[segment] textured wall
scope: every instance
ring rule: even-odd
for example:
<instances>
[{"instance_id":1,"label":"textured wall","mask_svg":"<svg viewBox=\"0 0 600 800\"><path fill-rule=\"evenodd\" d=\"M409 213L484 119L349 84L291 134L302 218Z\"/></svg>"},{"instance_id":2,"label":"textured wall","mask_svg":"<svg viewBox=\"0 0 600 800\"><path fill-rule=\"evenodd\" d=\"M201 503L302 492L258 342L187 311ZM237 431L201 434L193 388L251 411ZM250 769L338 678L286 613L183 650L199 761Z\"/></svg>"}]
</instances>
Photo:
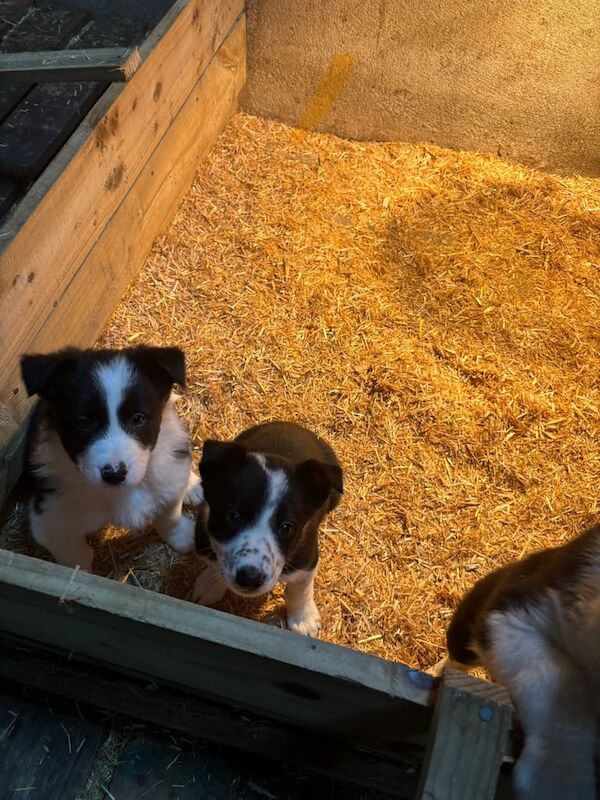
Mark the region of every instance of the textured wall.
<instances>
[{"instance_id":1,"label":"textured wall","mask_svg":"<svg viewBox=\"0 0 600 800\"><path fill-rule=\"evenodd\" d=\"M340 95L317 129L356 139L426 141L457 148L497 153L503 157L558 172L600 175L600 2L593 0L411 0L249 0L249 74L243 104L247 111L291 123L299 121L333 56L340 53L350 54L357 63Z\"/></svg>"}]
</instances>

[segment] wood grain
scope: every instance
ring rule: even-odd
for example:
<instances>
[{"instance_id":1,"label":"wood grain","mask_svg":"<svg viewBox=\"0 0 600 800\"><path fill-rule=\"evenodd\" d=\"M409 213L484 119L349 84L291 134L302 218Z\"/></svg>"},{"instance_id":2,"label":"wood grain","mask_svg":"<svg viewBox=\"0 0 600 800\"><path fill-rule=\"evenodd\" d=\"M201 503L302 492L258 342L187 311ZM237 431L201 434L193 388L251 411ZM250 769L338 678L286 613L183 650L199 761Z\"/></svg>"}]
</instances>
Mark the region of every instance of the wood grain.
<instances>
[{"instance_id":1,"label":"wood grain","mask_svg":"<svg viewBox=\"0 0 600 800\"><path fill-rule=\"evenodd\" d=\"M0 338L5 344L0 362L0 499L12 488L15 471L10 464L21 451L14 445L31 405L20 382L18 362L21 352L52 349L67 343L91 346L125 288L140 267L155 237L165 225L193 176L197 163L232 113L244 73L238 62L245 52L237 46L245 31L240 27L230 46L222 48L216 69L222 77L209 79L215 91L198 95L202 76L243 6L241 0L179 3L140 47L144 63L130 82L111 87L0 230L0 297ZM175 135L168 133L184 106L186 123L193 128L186 140L180 122ZM181 138L188 143L194 158L178 145L178 160L169 157L168 151ZM206 105L206 113L197 115L201 102Z\"/></svg>"},{"instance_id":2,"label":"wood grain","mask_svg":"<svg viewBox=\"0 0 600 800\"><path fill-rule=\"evenodd\" d=\"M167 728L187 736L198 737L278 761L282 761L319 773L412 800L424 748L408 745L393 756L386 757L337 739L307 734L301 729L222 704L110 671L60 655L26 649L1 639L0 677L5 681L14 681L41 690Z\"/></svg>"},{"instance_id":3,"label":"wood grain","mask_svg":"<svg viewBox=\"0 0 600 800\"><path fill-rule=\"evenodd\" d=\"M0 630L51 647L56 647L122 671L130 672L223 703L245 709L274 720L311 729L383 753L393 754L408 741L424 743L430 720L431 678L405 666L172 598L18 554L0 551Z\"/></svg>"},{"instance_id":4,"label":"wood grain","mask_svg":"<svg viewBox=\"0 0 600 800\"><path fill-rule=\"evenodd\" d=\"M512 720L512 706L505 689L495 684L487 683L458 671L446 670L438 691L429 742L421 773L420 787L417 793L418 800L491 800L496 796L499 773L503 758L509 751L509 732Z\"/></svg>"},{"instance_id":5,"label":"wood grain","mask_svg":"<svg viewBox=\"0 0 600 800\"><path fill-rule=\"evenodd\" d=\"M79 50L66 50L17 53L0 53L0 87L23 82L27 83L88 81L119 82L129 80L141 65L141 58L137 48L118 48L114 47Z\"/></svg>"}]
</instances>

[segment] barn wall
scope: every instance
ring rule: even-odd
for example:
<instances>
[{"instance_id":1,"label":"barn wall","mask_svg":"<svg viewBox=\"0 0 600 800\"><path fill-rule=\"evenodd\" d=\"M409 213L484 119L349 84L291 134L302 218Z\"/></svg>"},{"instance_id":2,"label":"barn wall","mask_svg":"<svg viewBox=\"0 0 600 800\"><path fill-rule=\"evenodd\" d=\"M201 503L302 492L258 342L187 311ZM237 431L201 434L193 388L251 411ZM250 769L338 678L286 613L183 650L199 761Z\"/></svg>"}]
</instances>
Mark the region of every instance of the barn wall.
<instances>
[{"instance_id":1,"label":"barn wall","mask_svg":"<svg viewBox=\"0 0 600 800\"><path fill-rule=\"evenodd\" d=\"M594 0L420 0L295 0L249 0L249 69L243 104L247 111L291 123L298 122L334 54L348 53L357 61L353 73L319 129L355 139L425 141L456 148L490 152L540 168L566 173L600 175L600 4Z\"/></svg>"}]
</instances>

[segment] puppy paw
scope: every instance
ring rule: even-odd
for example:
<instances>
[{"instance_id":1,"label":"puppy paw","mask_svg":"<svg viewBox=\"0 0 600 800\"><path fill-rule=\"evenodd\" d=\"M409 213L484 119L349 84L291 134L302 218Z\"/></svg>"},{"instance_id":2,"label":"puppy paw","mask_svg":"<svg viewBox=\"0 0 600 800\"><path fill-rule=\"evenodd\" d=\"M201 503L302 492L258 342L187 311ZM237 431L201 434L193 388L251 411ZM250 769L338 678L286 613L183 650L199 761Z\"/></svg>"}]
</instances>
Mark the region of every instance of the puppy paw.
<instances>
[{"instance_id":1,"label":"puppy paw","mask_svg":"<svg viewBox=\"0 0 600 800\"><path fill-rule=\"evenodd\" d=\"M184 504L194 506L199 506L204 500L204 496L203 487L198 476L192 472L190 474L188 485L184 499Z\"/></svg>"},{"instance_id":2,"label":"puppy paw","mask_svg":"<svg viewBox=\"0 0 600 800\"><path fill-rule=\"evenodd\" d=\"M303 608L293 612L288 611L287 618L287 623L289 629L298 633L312 637L317 637L322 627L322 620L316 604L313 602Z\"/></svg>"},{"instance_id":3,"label":"puppy paw","mask_svg":"<svg viewBox=\"0 0 600 800\"><path fill-rule=\"evenodd\" d=\"M175 551L182 554L192 554L195 550L195 521L188 517L182 515L174 529L165 540L169 547Z\"/></svg>"},{"instance_id":4,"label":"puppy paw","mask_svg":"<svg viewBox=\"0 0 600 800\"><path fill-rule=\"evenodd\" d=\"M209 606L214 605L222 599L227 589L226 585L217 569L209 566L195 579L191 597L192 601L199 604Z\"/></svg>"}]
</instances>

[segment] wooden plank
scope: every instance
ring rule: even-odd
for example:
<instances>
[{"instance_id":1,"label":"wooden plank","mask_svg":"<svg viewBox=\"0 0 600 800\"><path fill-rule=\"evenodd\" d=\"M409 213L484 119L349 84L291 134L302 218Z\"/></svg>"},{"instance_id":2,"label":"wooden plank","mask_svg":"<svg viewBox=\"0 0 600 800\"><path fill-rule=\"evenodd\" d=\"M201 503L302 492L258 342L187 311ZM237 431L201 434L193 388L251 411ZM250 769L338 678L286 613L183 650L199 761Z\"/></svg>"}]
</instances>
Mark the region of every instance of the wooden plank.
<instances>
[{"instance_id":1,"label":"wooden plank","mask_svg":"<svg viewBox=\"0 0 600 800\"><path fill-rule=\"evenodd\" d=\"M32 8L25 14L20 14L21 8L18 3L10 3L6 11L9 15L7 21L11 23L7 33L2 40L0 48L3 53L14 53L24 50L59 49L67 45L72 38L80 32L90 18L88 13L77 9L63 10ZM5 81L0 87L0 123L4 120L16 107L32 88L32 83L11 84ZM4 17L4 7L7 3L2 3L2 11L0 17Z\"/></svg>"},{"instance_id":2,"label":"wooden plank","mask_svg":"<svg viewBox=\"0 0 600 800\"><path fill-rule=\"evenodd\" d=\"M150 723L159 725L189 736L197 737L281 762L285 762L319 773L412 800L423 755L423 747L406 745L389 758L349 743L311 733L308 737L303 730L221 704L217 704L192 695L158 686L81 662L74 657L67 660L64 654L47 654L22 648L7 640L1 640L0 678L12 681Z\"/></svg>"},{"instance_id":3,"label":"wooden plank","mask_svg":"<svg viewBox=\"0 0 600 800\"><path fill-rule=\"evenodd\" d=\"M19 190L18 184L12 179L4 175L0 175L0 217L4 215L16 200L18 196Z\"/></svg>"},{"instance_id":4,"label":"wooden plank","mask_svg":"<svg viewBox=\"0 0 600 800\"><path fill-rule=\"evenodd\" d=\"M505 688L485 682L458 671L446 670L437 695L430 738L421 774L420 784L417 796L420 800L492 800L495 796L503 757L509 750L509 735L512 719L512 707Z\"/></svg>"},{"instance_id":5,"label":"wooden plank","mask_svg":"<svg viewBox=\"0 0 600 800\"><path fill-rule=\"evenodd\" d=\"M432 678L405 666L173 598L17 554L0 551L0 631L72 652L74 656L91 658L100 663L203 696L216 702L236 706L273 719L343 739L381 753L394 754L405 742L423 742L429 726Z\"/></svg>"},{"instance_id":6,"label":"wooden plank","mask_svg":"<svg viewBox=\"0 0 600 800\"><path fill-rule=\"evenodd\" d=\"M231 753L219 756L213 752L195 748L192 741L169 747L161 736L146 731L131 736L121 753L108 788L115 798L135 798L149 795L154 800L218 800L223 797L229 800L265 800L265 793L246 787L238 789L241 775L236 762Z\"/></svg>"},{"instance_id":7,"label":"wooden plank","mask_svg":"<svg viewBox=\"0 0 600 800\"><path fill-rule=\"evenodd\" d=\"M91 108L106 88L106 84L90 82L73 83L48 83L34 86L25 98L0 126L0 170L8 176L27 183L36 179L75 129L83 117Z\"/></svg>"},{"instance_id":8,"label":"wooden plank","mask_svg":"<svg viewBox=\"0 0 600 800\"><path fill-rule=\"evenodd\" d=\"M243 17L234 27L208 68L198 82L166 134L158 143L144 170L131 187L129 192L62 294L56 301L43 328L30 342L30 349L44 351L70 344L90 346L96 339L125 289L142 265L156 237L169 221L193 179L198 164L206 155L237 106L237 97L245 79L245 20ZM4 410L4 435L9 444L0 451L0 498L7 495L19 475L24 438L17 419L6 404ZM20 377L15 373L12 391L21 392ZM87 309L82 317L81 308Z\"/></svg>"},{"instance_id":9,"label":"wooden plank","mask_svg":"<svg viewBox=\"0 0 600 800\"><path fill-rule=\"evenodd\" d=\"M21 100L25 97L32 87L23 84L0 87L0 124L11 113Z\"/></svg>"},{"instance_id":10,"label":"wooden plank","mask_svg":"<svg viewBox=\"0 0 600 800\"><path fill-rule=\"evenodd\" d=\"M69 50L0 54L0 87L14 83L35 83L91 81L118 82L128 81L142 64L138 48L114 48L99 48L84 50Z\"/></svg>"},{"instance_id":11,"label":"wooden plank","mask_svg":"<svg viewBox=\"0 0 600 800\"><path fill-rule=\"evenodd\" d=\"M243 0L179 0L140 48L144 64L129 83L113 85L98 102L94 109L0 230L0 296L2 300L0 319L0 338L4 348L0 368L0 413L20 425L30 406L21 389L18 371L18 355L29 349L84 260L109 222L169 127L234 22L243 10ZM10 424L7 429L0 428L0 455L10 438Z\"/></svg>"},{"instance_id":12,"label":"wooden plank","mask_svg":"<svg viewBox=\"0 0 600 800\"><path fill-rule=\"evenodd\" d=\"M5 53L14 53L26 51L35 51L59 49L66 45L72 37L76 36L91 18L89 12L77 8L69 9L62 9L33 7L29 13L23 16L19 23L13 26L2 40L0 49Z\"/></svg>"},{"instance_id":13,"label":"wooden plank","mask_svg":"<svg viewBox=\"0 0 600 800\"><path fill-rule=\"evenodd\" d=\"M11 29L17 25L20 21L31 9L31 0L2 0L0 7L0 37L4 37Z\"/></svg>"},{"instance_id":14,"label":"wooden plank","mask_svg":"<svg viewBox=\"0 0 600 800\"><path fill-rule=\"evenodd\" d=\"M0 695L0 782L3 798L42 798L46 800L73 800L83 792L98 749L105 736L102 726L65 712L57 712L37 703L8 694L3 691Z\"/></svg>"},{"instance_id":15,"label":"wooden plank","mask_svg":"<svg viewBox=\"0 0 600 800\"><path fill-rule=\"evenodd\" d=\"M150 27L143 17L117 16L112 14L109 16L105 16L93 19L71 44L74 49L83 50L92 47L126 47L139 46L148 34ZM128 9L124 8L125 14Z\"/></svg>"}]
</instances>

